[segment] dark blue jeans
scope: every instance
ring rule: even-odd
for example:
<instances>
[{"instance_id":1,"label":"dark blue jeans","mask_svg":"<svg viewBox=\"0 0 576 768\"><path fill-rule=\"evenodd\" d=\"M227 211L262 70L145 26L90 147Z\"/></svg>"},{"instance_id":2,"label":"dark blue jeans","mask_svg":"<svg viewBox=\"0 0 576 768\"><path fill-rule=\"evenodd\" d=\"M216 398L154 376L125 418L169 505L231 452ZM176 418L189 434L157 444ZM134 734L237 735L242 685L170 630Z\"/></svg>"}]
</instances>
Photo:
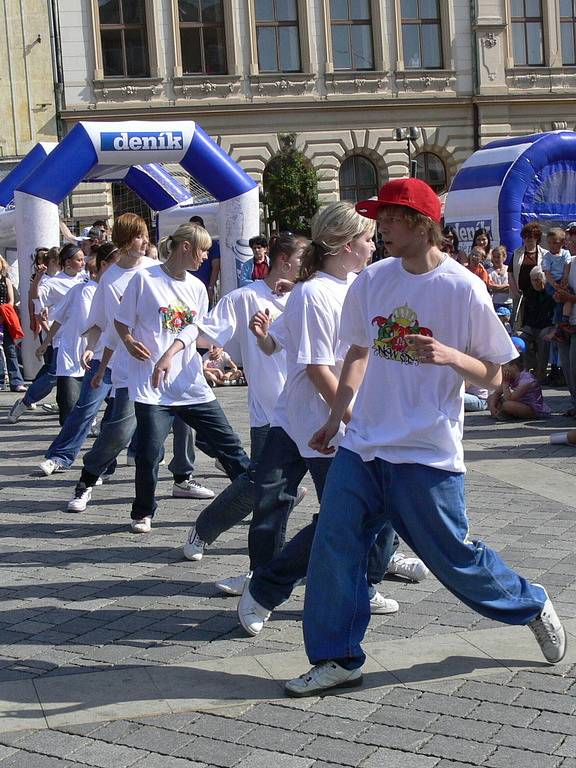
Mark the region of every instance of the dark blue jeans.
<instances>
[{"instance_id":1,"label":"dark blue jeans","mask_svg":"<svg viewBox=\"0 0 576 768\"><path fill-rule=\"evenodd\" d=\"M8 373L10 389L13 391L19 386L23 385L24 381L21 373L17 355L16 345L6 326L4 326L3 337L2 343L4 355L0 355L0 383L6 371Z\"/></svg>"},{"instance_id":2,"label":"dark blue jeans","mask_svg":"<svg viewBox=\"0 0 576 768\"><path fill-rule=\"evenodd\" d=\"M332 462L332 458L302 458L297 446L282 428L271 427L256 472L255 506L249 536L250 565L253 572L250 588L251 595L268 610L272 610L289 597L296 583L306 576L317 519L315 514L311 523L300 530L290 542L283 546L288 519L299 484L308 470L311 474L319 502L322 497L326 478ZM395 549L395 534L391 525L384 525L370 551L366 574L370 584L376 584L384 578L388 563Z\"/></svg>"},{"instance_id":3,"label":"dark blue jeans","mask_svg":"<svg viewBox=\"0 0 576 768\"><path fill-rule=\"evenodd\" d=\"M23 401L25 405L29 406L43 399L48 396L56 384L57 348L48 347L47 351L44 357L45 363L38 372L31 385L23 397Z\"/></svg>"},{"instance_id":4,"label":"dark blue jeans","mask_svg":"<svg viewBox=\"0 0 576 768\"><path fill-rule=\"evenodd\" d=\"M111 389L110 369L107 368L101 386L95 389L91 387L91 382L101 362L94 359L82 380L80 395L74 407L68 415L58 435L45 453L45 457L53 459L63 467L71 467L86 438L92 423L105 399L109 396Z\"/></svg>"},{"instance_id":5,"label":"dark blue jeans","mask_svg":"<svg viewBox=\"0 0 576 768\"><path fill-rule=\"evenodd\" d=\"M163 405L150 405L138 402L134 404L138 428L138 446L136 458L135 494L131 515L132 519L141 519L147 516L152 517L157 507L155 493L158 475L158 467L162 457L164 442L171 428L175 416L179 416L183 421L195 430L202 441L208 444L225 469L228 476L232 481L249 467L249 460L241 445L238 435L234 432L216 399L207 403L171 406Z\"/></svg>"}]
</instances>

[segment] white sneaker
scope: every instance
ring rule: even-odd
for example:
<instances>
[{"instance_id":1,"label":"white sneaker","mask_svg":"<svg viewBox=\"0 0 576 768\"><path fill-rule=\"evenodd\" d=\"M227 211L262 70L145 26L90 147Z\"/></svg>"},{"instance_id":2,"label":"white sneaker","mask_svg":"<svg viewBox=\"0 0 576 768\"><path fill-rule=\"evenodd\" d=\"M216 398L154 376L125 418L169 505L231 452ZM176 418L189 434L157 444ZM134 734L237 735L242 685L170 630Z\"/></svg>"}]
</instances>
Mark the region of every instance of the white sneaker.
<instances>
[{"instance_id":1,"label":"white sneaker","mask_svg":"<svg viewBox=\"0 0 576 768\"><path fill-rule=\"evenodd\" d=\"M226 594L241 596L246 582L251 578L252 572L247 573L249 574L244 574L232 577L215 582L215 585L218 590Z\"/></svg>"},{"instance_id":2,"label":"white sneaker","mask_svg":"<svg viewBox=\"0 0 576 768\"><path fill-rule=\"evenodd\" d=\"M57 404L55 403L41 403L41 407L46 413L53 414L57 414L59 413L59 409Z\"/></svg>"},{"instance_id":3,"label":"white sneaker","mask_svg":"<svg viewBox=\"0 0 576 768\"><path fill-rule=\"evenodd\" d=\"M109 481L112 476L113 475L108 475L104 474L99 477L98 478L94 484L96 486L101 486Z\"/></svg>"},{"instance_id":4,"label":"white sneaker","mask_svg":"<svg viewBox=\"0 0 576 768\"><path fill-rule=\"evenodd\" d=\"M423 562L423 561L416 557L409 557L400 552L395 552L390 561L387 568L387 573L402 577L414 582L422 582L429 574L429 570Z\"/></svg>"},{"instance_id":5,"label":"white sneaker","mask_svg":"<svg viewBox=\"0 0 576 768\"><path fill-rule=\"evenodd\" d=\"M303 486L299 486L297 496L294 503L294 508L298 506L303 500L305 497L307 493L307 488Z\"/></svg>"},{"instance_id":6,"label":"white sneaker","mask_svg":"<svg viewBox=\"0 0 576 768\"><path fill-rule=\"evenodd\" d=\"M17 423L21 417L28 409L21 398L16 401L11 408L8 414L7 419L9 423Z\"/></svg>"},{"instance_id":7,"label":"white sneaker","mask_svg":"<svg viewBox=\"0 0 576 768\"><path fill-rule=\"evenodd\" d=\"M376 591L370 600L370 608L371 614L392 614L398 612L399 608L398 602L390 598L386 598L377 591Z\"/></svg>"},{"instance_id":8,"label":"white sneaker","mask_svg":"<svg viewBox=\"0 0 576 768\"><path fill-rule=\"evenodd\" d=\"M555 664L559 662L564 658L567 647L567 643L564 629L550 599L548 598L538 618L529 623L528 626L535 636L544 656L549 663Z\"/></svg>"},{"instance_id":9,"label":"white sneaker","mask_svg":"<svg viewBox=\"0 0 576 768\"><path fill-rule=\"evenodd\" d=\"M183 553L186 559L194 561L198 561L202 559L206 545L204 541L202 541L196 532L196 528L194 524L189 531L187 541L183 548Z\"/></svg>"},{"instance_id":10,"label":"white sneaker","mask_svg":"<svg viewBox=\"0 0 576 768\"><path fill-rule=\"evenodd\" d=\"M72 512L81 512L85 510L91 498L92 492L92 487L86 487L84 483L78 483L76 487L74 497L68 502L67 511Z\"/></svg>"},{"instance_id":11,"label":"white sneaker","mask_svg":"<svg viewBox=\"0 0 576 768\"><path fill-rule=\"evenodd\" d=\"M247 633L253 636L257 636L262 630L264 625L271 616L271 612L258 603L252 596L250 592L250 580L246 580L244 588L237 608L238 617L240 623Z\"/></svg>"},{"instance_id":12,"label":"white sneaker","mask_svg":"<svg viewBox=\"0 0 576 768\"><path fill-rule=\"evenodd\" d=\"M147 516L141 519L133 519L131 522L131 530L136 533L147 533L151 531L151 517Z\"/></svg>"},{"instance_id":13,"label":"white sneaker","mask_svg":"<svg viewBox=\"0 0 576 768\"><path fill-rule=\"evenodd\" d=\"M88 435L90 437L96 438L100 433L100 427L98 423L98 419L96 417L92 422Z\"/></svg>"},{"instance_id":14,"label":"white sneaker","mask_svg":"<svg viewBox=\"0 0 576 768\"><path fill-rule=\"evenodd\" d=\"M39 464L39 467L45 476L48 476L54 473L59 471L63 471L64 469L60 464L52 459L48 458Z\"/></svg>"},{"instance_id":15,"label":"white sneaker","mask_svg":"<svg viewBox=\"0 0 576 768\"><path fill-rule=\"evenodd\" d=\"M216 469L217 469L225 474L226 474L226 471L219 459L215 459L215 462L214 462Z\"/></svg>"},{"instance_id":16,"label":"white sneaker","mask_svg":"<svg viewBox=\"0 0 576 768\"><path fill-rule=\"evenodd\" d=\"M288 696L295 697L302 697L318 695L324 692L334 692L338 689L346 689L359 686L363 683L362 668L351 670L345 669L331 660L312 667L310 671L297 678L288 681L285 685L285 690Z\"/></svg>"},{"instance_id":17,"label":"white sneaker","mask_svg":"<svg viewBox=\"0 0 576 768\"><path fill-rule=\"evenodd\" d=\"M216 494L210 489L201 485L191 478L179 483L175 482L172 491L172 496L176 498L211 499Z\"/></svg>"}]
</instances>

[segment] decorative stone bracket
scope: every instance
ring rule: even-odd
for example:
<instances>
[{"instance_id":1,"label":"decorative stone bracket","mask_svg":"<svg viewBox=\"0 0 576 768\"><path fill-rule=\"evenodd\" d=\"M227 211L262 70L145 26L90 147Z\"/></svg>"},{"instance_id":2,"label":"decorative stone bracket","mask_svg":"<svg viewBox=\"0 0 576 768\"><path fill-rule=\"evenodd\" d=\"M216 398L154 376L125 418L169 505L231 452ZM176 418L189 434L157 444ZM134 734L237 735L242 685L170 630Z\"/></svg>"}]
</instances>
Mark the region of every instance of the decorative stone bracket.
<instances>
[{"instance_id":1,"label":"decorative stone bracket","mask_svg":"<svg viewBox=\"0 0 576 768\"><path fill-rule=\"evenodd\" d=\"M161 95L163 88L163 78L157 78L133 79L117 78L110 78L108 79L94 80L93 85L96 102L104 102L151 101L152 99Z\"/></svg>"},{"instance_id":2,"label":"decorative stone bracket","mask_svg":"<svg viewBox=\"0 0 576 768\"><path fill-rule=\"evenodd\" d=\"M193 75L184 75L173 79L175 95L176 99L191 99L195 100L210 99L225 99L231 96L238 96L240 89L240 82L241 78L238 76L211 76L201 75L197 76Z\"/></svg>"},{"instance_id":3,"label":"decorative stone bracket","mask_svg":"<svg viewBox=\"0 0 576 768\"><path fill-rule=\"evenodd\" d=\"M311 92L316 82L316 76L308 73L272 73L266 74L250 75L250 89L253 97L288 96L302 96Z\"/></svg>"},{"instance_id":4,"label":"decorative stone bracket","mask_svg":"<svg viewBox=\"0 0 576 768\"><path fill-rule=\"evenodd\" d=\"M398 91L423 93L428 92L443 92L449 90L453 90L456 82L456 73L452 70L400 70L395 72L395 79Z\"/></svg>"},{"instance_id":5,"label":"decorative stone bracket","mask_svg":"<svg viewBox=\"0 0 576 768\"><path fill-rule=\"evenodd\" d=\"M374 71L360 72L334 72L326 75L326 84L328 92L335 95L348 95L355 94L364 95L377 93L381 91L390 89L390 72L384 71L379 72Z\"/></svg>"}]
</instances>

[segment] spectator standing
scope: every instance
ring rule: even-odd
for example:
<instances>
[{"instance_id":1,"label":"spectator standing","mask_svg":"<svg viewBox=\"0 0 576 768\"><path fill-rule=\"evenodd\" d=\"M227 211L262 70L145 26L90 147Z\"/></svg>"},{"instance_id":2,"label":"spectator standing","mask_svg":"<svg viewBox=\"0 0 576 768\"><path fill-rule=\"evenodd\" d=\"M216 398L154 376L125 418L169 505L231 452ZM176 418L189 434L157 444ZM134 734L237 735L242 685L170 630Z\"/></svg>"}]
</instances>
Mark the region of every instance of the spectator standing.
<instances>
[{"instance_id":1,"label":"spectator standing","mask_svg":"<svg viewBox=\"0 0 576 768\"><path fill-rule=\"evenodd\" d=\"M198 270L194 272L194 276L200 280L205 285L208 295L209 303L209 307L213 307L216 303L217 299L217 285L220 273L221 261L220 247L218 241L213 239L212 244L208 252L208 257L200 266ZM189 219L189 223L196 224L204 228L205 226L203 218L199 216L193 216Z\"/></svg>"}]
</instances>

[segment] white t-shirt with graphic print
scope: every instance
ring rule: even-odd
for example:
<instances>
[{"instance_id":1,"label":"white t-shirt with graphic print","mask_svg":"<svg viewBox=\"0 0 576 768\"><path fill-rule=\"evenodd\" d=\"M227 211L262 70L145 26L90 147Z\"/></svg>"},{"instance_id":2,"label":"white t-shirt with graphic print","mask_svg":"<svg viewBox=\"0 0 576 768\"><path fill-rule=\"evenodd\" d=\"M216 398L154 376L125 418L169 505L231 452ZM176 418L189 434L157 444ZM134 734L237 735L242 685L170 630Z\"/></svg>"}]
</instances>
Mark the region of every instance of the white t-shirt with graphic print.
<instances>
[{"instance_id":1,"label":"white t-shirt with graphic print","mask_svg":"<svg viewBox=\"0 0 576 768\"><path fill-rule=\"evenodd\" d=\"M277 297L264 280L258 280L225 295L207 316L199 320L200 330L218 345L224 347L231 341L238 343L248 387L248 402L251 427L259 427L269 424L286 379L286 353L281 351L269 356L260 350L255 337L249 329L249 320L258 311L263 311L267 309L272 320L280 316L285 309L289 294ZM184 330L178 337L184 344L188 344L188 331Z\"/></svg>"},{"instance_id":2,"label":"white t-shirt with graphic print","mask_svg":"<svg viewBox=\"0 0 576 768\"><path fill-rule=\"evenodd\" d=\"M503 364L519 356L497 315L483 283L453 259L447 258L435 269L424 274L412 274L405 270L400 259L390 258L372 265L359 276L347 296L342 314L341 335L343 342L369 348L370 355L365 376L357 396L351 419L341 446L358 453L365 462L378 457L393 463L416 463L456 472L465 472L462 443L464 381L450 366L418 363L406 344L404 336L410 333L429 334L442 343L484 361Z\"/></svg>"},{"instance_id":3,"label":"white t-shirt with graphic print","mask_svg":"<svg viewBox=\"0 0 576 768\"><path fill-rule=\"evenodd\" d=\"M345 297L356 275L351 272L345 281L322 272L318 273L308 281L296 284L289 297L284 313L270 328L270 334L277 344L286 351L287 363L287 379L272 418L272 426L281 426L298 447L301 456L309 458L327 457L309 448L308 443L313 433L324 424L329 414L330 408L309 377L307 371L307 365L314 364L329 366L335 376L339 378L343 361L349 346L340 342L340 318ZM340 435L344 432L342 424Z\"/></svg>"},{"instance_id":4,"label":"white t-shirt with graphic print","mask_svg":"<svg viewBox=\"0 0 576 768\"><path fill-rule=\"evenodd\" d=\"M170 374L157 390L152 387L151 378L155 363L172 343L179 332L187 326L196 325L197 319L208 312L208 299L205 286L188 272L183 280L176 280L171 277L158 265L138 272L129 282L114 318L127 326L135 339L145 345L152 355L149 360L141 361L128 354L127 359L127 374L130 399L140 403L171 405L189 405L213 401L215 397L203 374L202 362L194 341L188 345L182 354L174 357Z\"/></svg>"}]
</instances>

